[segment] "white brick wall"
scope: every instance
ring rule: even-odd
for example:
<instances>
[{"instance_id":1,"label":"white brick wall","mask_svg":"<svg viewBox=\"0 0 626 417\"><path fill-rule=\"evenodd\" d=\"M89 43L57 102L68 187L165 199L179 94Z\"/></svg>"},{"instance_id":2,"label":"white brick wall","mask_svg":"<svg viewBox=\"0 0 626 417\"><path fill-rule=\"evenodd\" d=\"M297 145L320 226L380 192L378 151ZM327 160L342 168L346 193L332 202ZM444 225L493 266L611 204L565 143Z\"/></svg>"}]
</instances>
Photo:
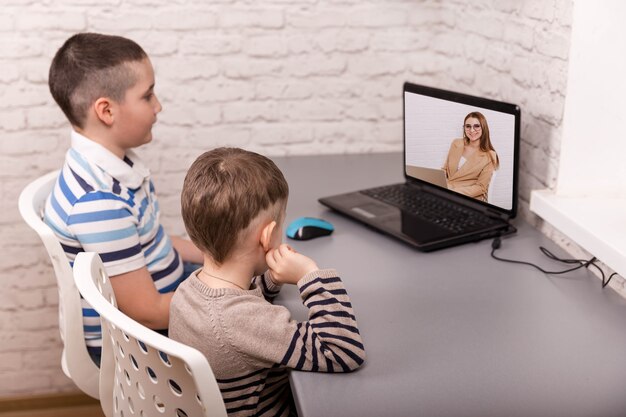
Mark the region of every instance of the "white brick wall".
<instances>
[{"instance_id":1,"label":"white brick wall","mask_svg":"<svg viewBox=\"0 0 626 417\"><path fill-rule=\"evenodd\" d=\"M165 225L172 234L184 231L178 214L178 198L186 166L202 151L218 145L242 146L270 155L401 151L401 84L406 80L517 103L523 108L521 198L522 216L536 222L528 210L529 189L554 187L558 163L571 19L571 0L487 0L413 1L391 0L271 0L260 2L229 0L111 0L105 4L94 0L25 1L3 0L0 12L0 163L0 269L0 396L73 390L73 385L60 373L60 346L56 318L56 288L46 256L36 236L21 222L16 205L18 193L31 179L60 166L69 141L67 124L49 94L46 82L50 59L65 39L76 31L97 31L128 36L139 42L152 57L157 76L157 92L164 106L151 146L141 150L151 166L163 208Z\"/></svg>"}]
</instances>

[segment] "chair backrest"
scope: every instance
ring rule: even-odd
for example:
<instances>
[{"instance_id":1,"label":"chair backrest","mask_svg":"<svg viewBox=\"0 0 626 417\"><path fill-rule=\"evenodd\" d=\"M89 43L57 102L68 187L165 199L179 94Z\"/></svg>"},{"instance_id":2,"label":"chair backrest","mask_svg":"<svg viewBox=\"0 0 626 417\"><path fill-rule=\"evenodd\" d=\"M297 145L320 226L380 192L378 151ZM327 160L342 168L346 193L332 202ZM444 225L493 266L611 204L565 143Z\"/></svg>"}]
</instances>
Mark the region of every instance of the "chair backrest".
<instances>
[{"instance_id":1,"label":"chair backrest","mask_svg":"<svg viewBox=\"0 0 626 417\"><path fill-rule=\"evenodd\" d=\"M85 252L77 254L73 269L75 282L82 296L100 315L102 325L103 341L100 380L100 401L106 417L135 415L147 417L156 416L187 417L205 416L226 417L226 409L217 383L206 357L197 350L168 338L147 328L127 316L117 309L113 291L99 256L94 253Z\"/></svg>"},{"instance_id":2,"label":"chair backrest","mask_svg":"<svg viewBox=\"0 0 626 417\"><path fill-rule=\"evenodd\" d=\"M98 399L99 369L89 355L85 342L81 301L79 292L75 285L72 274L72 269L60 243L54 233L42 220L46 198L50 195L60 171L53 171L33 181L24 188L19 197L19 211L24 220L39 236L47 251L55 272L59 296L59 327L64 346L62 357L62 370L83 392Z\"/></svg>"}]
</instances>

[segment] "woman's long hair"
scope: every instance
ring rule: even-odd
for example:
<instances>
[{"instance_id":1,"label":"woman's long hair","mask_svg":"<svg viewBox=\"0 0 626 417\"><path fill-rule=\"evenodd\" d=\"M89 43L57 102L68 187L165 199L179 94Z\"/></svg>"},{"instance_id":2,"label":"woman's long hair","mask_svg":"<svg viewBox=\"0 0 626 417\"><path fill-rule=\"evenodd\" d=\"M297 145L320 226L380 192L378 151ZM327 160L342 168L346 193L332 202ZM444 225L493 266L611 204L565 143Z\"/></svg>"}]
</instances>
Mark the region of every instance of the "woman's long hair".
<instances>
[{"instance_id":1,"label":"woman's long hair","mask_svg":"<svg viewBox=\"0 0 626 417\"><path fill-rule=\"evenodd\" d=\"M492 160L492 162L494 165L495 169L499 169L499 159L496 151L491 143L489 129L487 121L483 114L479 112L471 112L464 118L463 129L463 136L464 142L467 146L470 142L465 132L465 124L468 118L473 118L478 119L481 126L481 134L479 146L480 150L487 153ZM492 151L496 154L495 161L492 157L490 151Z\"/></svg>"}]
</instances>

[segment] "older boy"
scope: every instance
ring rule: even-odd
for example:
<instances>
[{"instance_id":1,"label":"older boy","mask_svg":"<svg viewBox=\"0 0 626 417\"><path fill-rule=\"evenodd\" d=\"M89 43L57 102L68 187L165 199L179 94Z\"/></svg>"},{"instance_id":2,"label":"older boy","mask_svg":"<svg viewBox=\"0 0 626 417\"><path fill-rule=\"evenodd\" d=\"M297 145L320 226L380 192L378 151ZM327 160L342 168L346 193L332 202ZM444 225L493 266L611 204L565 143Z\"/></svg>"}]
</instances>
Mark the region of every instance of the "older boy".
<instances>
[{"instance_id":1,"label":"older boy","mask_svg":"<svg viewBox=\"0 0 626 417\"><path fill-rule=\"evenodd\" d=\"M132 318L153 329L167 329L169 317L169 305L174 290L187 275L182 261L202 262L202 255L190 241L167 236L159 222L159 206L148 168L131 149L151 142L151 130L162 107L154 92L154 73L150 60L139 45L127 38L90 33L82 33L70 37L57 52L52 62L49 75L49 85L52 95L72 125L71 145L56 185L46 203L44 220L56 233L70 261L81 251L91 251L99 254L111 279L119 308ZM98 364L101 339L99 316L86 304L84 310L86 344L93 358Z\"/></svg>"},{"instance_id":2,"label":"older boy","mask_svg":"<svg viewBox=\"0 0 626 417\"><path fill-rule=\"evenodd\" d=\"M280 171L268 158L236 148L219 148L201 155L192 165L185 179L181 196L183 220L191 239L204 254L204 265L181 284L172 300L170 316L170 337L198 349L206 355L216 376L229 416L288 416L291 411L291 396L286 369L326 372L347 372L358 368L364 361L365 353L350 300L341 280L333 269L320 270L314 261L281 243L282 229L289 187ZM301 322L293 321L287 308L269 303L285 283L297 285L304 305L309 308L309 321Z\"/></svg>"}]
</instances>

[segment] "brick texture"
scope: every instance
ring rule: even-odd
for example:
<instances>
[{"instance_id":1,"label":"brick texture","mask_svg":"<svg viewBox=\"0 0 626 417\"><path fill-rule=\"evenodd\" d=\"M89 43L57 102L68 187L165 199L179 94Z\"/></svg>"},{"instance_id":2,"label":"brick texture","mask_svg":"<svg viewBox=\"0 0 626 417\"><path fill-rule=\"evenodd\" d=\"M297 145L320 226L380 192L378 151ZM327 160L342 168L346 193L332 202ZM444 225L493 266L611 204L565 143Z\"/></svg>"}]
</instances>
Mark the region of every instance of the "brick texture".
<instances>
[{"instance_id":1,"label":"brick texture","mask_svg":"<svg viewBox=\"0 0 626 417\"><path fill-rule=\"evenodd\" d=\"M156 73L156 91L164 105L152 144L140 151L150 163L164 213L163 222L170 233L183 233L177 201L187 165L202 151L220 145L242 146L270 155L402 151L402 113L401 86L405 80L521 104L523 111L520 194L522 215L554 237L554 233L528 212L529 190L555 186L567 72L572 0L531 1L403 0L271 0L253 3L239 0L200 1L138 0L111 0L105 5L94 0L36 1L4 0L0 14L0 177L0 277L3 287L0 296L0 396L75 390L73 384L61 374L55 281L46 255L36 235L21 222L16 203L20 190L32 179L61 166L69 141L69 127L48 93L47 72L51 57L66 38L78 31L96 31L127 36L139 42L152 58ZM571 243L557 238L565 247Z\"/></svg>"}]
</instances>

